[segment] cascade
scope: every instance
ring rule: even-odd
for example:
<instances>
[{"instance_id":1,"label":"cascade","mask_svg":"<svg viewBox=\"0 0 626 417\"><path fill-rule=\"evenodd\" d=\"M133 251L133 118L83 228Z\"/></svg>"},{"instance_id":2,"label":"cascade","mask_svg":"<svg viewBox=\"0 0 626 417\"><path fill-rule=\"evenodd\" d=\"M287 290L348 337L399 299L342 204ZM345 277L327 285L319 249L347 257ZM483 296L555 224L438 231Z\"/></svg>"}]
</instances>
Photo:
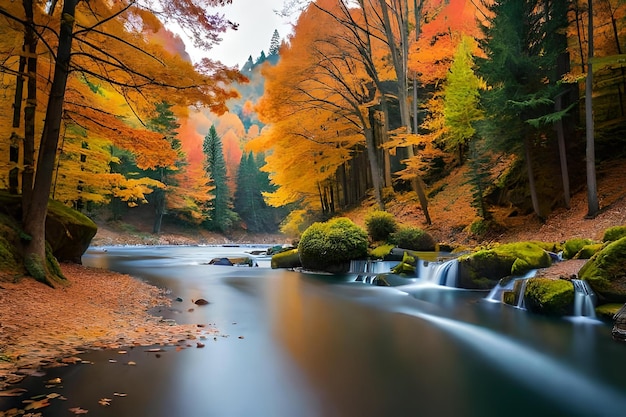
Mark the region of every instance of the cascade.
<instances>
[{"instance_id":1,"label":"cascade","mask_svg":"<svg viewBox=\"0 0 626 417\"><path fill-rule=\"evenodd\" d=\"M525 309L525 301L524 295L525 291L528 281L528 279L523 279L519 288L519 291L517 303L516 307L520 309Z\"/></svg>"},{"instance_id":2,"label":"cascade","mask_svg":"<svg viewBox=\"0 0 626 417\"><path fill-rule=\"evenodd\" d=\"M574 316L582 316L592 318L596 318L595 309L595 305L597 297L596 295L589 285L587 281L576 279L572 279L572 283L574 286L575 293L574 304Z\"/></svg>"},{"instance_id":3,"label":"cascade","mask_svg":"<svg viewBox=\"0 0 626 417\"><path fill-rule=\"evenodd\" d=\"M349 274L357 274L355 281L371 283L378 274L389 273L390 271L397 263L392 261L351 260Z\"/></svg>"},{"instance_id":4,"label":"cascade","mask_svg":"<svg viewBox=\"0 0 626 417\"><path fill-rule=\"evenodd\" d=\"M513 290L517 281L523 281L521 291L524 291L526 286L526 281L536 275L537 271L536 269L532 269L522 276L503 279L495 286L485 298L486 301L502 303L502 299L504 292ZM520 307L520 302L523 303L523 297L519 297L517 305L520 308L525 308L522 306Z\"/></svg>"},{"instance_id":5,"label":"cascade","mask_svg":"<svg viewBox=\"0 0 626 417\"><path fill-rule=\"evenodd\" d=\"M456 287L458 274L458 259L450 259L452 260L431 262L419 260L418 277L422 283L426 283L436 285L440 285L450 287Z\"/></svg>"}]
</instances>

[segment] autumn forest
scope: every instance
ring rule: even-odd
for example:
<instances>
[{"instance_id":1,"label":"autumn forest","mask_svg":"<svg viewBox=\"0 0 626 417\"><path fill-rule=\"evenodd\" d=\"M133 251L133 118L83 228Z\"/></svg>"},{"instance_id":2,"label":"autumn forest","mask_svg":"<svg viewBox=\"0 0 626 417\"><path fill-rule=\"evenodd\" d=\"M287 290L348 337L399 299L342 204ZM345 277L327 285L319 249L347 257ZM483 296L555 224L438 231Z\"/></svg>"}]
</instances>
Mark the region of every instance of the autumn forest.
<instances>
[{"instance_id":1,"label":"autumn forest","mask_svg":"<svg viewBox=\"0 0 626 417\"><path fill-rule=\"evenodd\" d=\"M0 1L0 188L22 197L22 228L29 237L25 249L26 261L45 269L44 221L49 197L91 216L105 211L110 218L121 218L136 206L150 206L154 233L159 233L162 222L178 222L214 231L276 232L295 237L314 221L325 220L370 198L383 211L386 203L401 196L415 202L424 224L438 221L428 200L443 189L451 172L462 172L477 227L489 227L493 207L502 206L543 218L557 206L568 206L573 187L587 187L589 217L599 212L595 170L597 162L623 155L626 126L626 5L622 0L534 0L512 1L476 0L327 0L286 2L285 8L299 15L292 32L282 39L276 31L265 51L254 51L241 69L225 67L210 51L223 32L237 28L218 8L229 0L137 1ZM193 64L180 37L169 30L176 25L206 56Z\"/></svg>"}]
</instances>

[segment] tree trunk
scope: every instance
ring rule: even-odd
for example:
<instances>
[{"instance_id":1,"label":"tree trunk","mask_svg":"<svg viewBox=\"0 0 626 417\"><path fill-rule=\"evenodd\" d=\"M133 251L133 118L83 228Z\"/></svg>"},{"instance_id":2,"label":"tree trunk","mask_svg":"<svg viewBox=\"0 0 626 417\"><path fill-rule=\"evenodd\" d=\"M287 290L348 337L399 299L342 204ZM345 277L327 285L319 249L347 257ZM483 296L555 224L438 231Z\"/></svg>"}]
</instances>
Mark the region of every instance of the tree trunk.
<instances>
[{"instance_id":1,"label":"tree trunk","mask_svg":"<svg viewBox=\"0 0 626 417\"><path fill-rule=\"evenodd\" d=\"M381 173L378 161L378 154L374 134L376 128L375 111L373 107L368 107L369 127L365 127L364 130L366 141L367 154L369 162L369 166L371 173L375 199L379 209L384 211L384 204L382 198Z\"/></svg>"},{"instance_id":2,"label":"tree trunk","mask_svg":"<svg viewBox=\"0 0 626 417\"><path fill-rule=\"evenodd\" d=\"M555 128L556 128L558 148L559 154L562 180L564 204L568 210L570 207L570 188L567 159L563 121L559 120L556 124ZM555 99L555 110L558 111L562 110L562 101L563 95L561 94Z\"/></svg>"},{"instance_id":3,"label":"tree trunk","mask_svg":"<svg viewBox=\"0 0 626 417\"><path fill-rule=\"evenodd\" d=\"M51 87L37 161L37 168L33 185L32 198L29 205L25 208L24 231L30 237L25 246L24 261L28 273L36 279L52 286L58 282L62 282L65 278L59 273L52 271L48 267L46 259L45 222L54 169L63 111L64 97L69 74L75 10L79 0L66 0L63 5L58 47L53 80Z\"/></svg>"},{"instance_id":4,"label":"tree trunk","mask_svg":"<svg viewBox=\"0 0 626 417\"><path fill-rule=\"evenodd\" d=\"M592 94L593 73L591 60L594 54L593 35L593 16L592 1L589 1L588 16L588 56L585 99L586 135L586 162L587 184L588 212L586 217L593 218L599 213L599 203L597 193L595 158L594 119L593 121Z\"/></svg>"},{"instance_id":5,"label":"tree trunk","mask_svg":"<svg viewBox=\"0 0 626 417\"><path fill-rule=\"evenodd\" d=\"M536 215L543 221L545 220L541 212L538 199L536 187L534 179L534 174L532 160L532 156L530 142L528 138L524 138L525 160L526 158L527 173L529 185L529 188L533 209Z\"/></svg>"},{"instance_id":6,"label":"tree trunk","mask_svg":"<svg viewBox=\"0 0 626 417\"><path fill-rule=\"evenodd\" d=\"M35 113L37 101L37 58L36 51L38 39L35 33L34 25L33 6L32 0L24 0L23 4L25 9L27 24L25 28L24 43L25 53L27 50L27 98L24 110L24 131L23 154L22 191L22 207L28 207L32 197L34 171L35 137Z\"/></svg>"}]
</instances>

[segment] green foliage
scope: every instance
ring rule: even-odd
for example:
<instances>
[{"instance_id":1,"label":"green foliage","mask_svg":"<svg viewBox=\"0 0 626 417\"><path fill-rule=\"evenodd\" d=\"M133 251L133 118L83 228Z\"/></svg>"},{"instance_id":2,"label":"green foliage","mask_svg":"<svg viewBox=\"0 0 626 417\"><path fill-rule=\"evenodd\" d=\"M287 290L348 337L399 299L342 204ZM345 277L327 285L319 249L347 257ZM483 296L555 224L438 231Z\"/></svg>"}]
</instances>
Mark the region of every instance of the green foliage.
<instances>
[{"instance_id":1,"label":"green foliage","mask_svg":"<svg viewBox=\"0 0 626 417\"><path fill-rule=\"evenodd\" d=\"M573 284L569 281L557 279L541 278L532 278L528 280L525 293L525 304L527 309L532 312L548 315L564 316L571 313L571 309L574 301L574 289Z\"/></svg>"},{"instance_id":2,"label":"green foliage","mask_svg":"<svg viewBox=\"0 0 626 417\"><path fill-rule=\"evenodd\" d=\"M276 254L272 256L271 261L271 269L284 268L294 268L302 266L299 254L298 249L290 249L292 250L283 251Z\"/></svg>"},{"instance_id":3,"label":"green foliage","mask_svg":"<svg viewBox=\"0 0 626 417\"><path fill-rule=\"evenodd\" d=\"M593 289L604 302L626 302L626 271L624 268L624 259L626 259L626 236L605 246L601 251L597 253L580 269L579 274L580 279L587 280Z\"/></svg>"},{"instance_id":4,"label":"green foliage","mask_svg":"<svg viewBox=\"0 0 626 417\"><path fill-rule=\"evenodd\" d=\"M436 250L436 243L432 236L420 228L414 227L404 227L401 228L390 236L391 241L400 248L418 251L432 251Z\"/></svg>"},{"instance_id":5,"label":"green foliage","mask_svg":"<svg viewBox=\"0 0 626 417\"><path fill-rule=\"evenodd\" d=\"M207 216L209 219L207 223L208 228L215 231L222 232L229 230L238 216L231 208L231 198L227 183L226 172L226 168L221 139L217 133L214 125L212 125L204 139L203 144L203 151L205 155L205 171L214 188L214 198L211 202L211 206L208 211Z\"/></svg>"},{"instance_id":6,"label":"green foliage","mask_svg":"<svg viewBox=\"0 0 626 417\"><path fill-rule=\"evenodd\" d=\"M392 273L400 275L415 275L416 268L417 264L417 259L413 256L411 256L408 252L404 252L402 261L397 265L393 268L391 270Z\"/></svg>"},{"instance_id":7,"label":"green foliage","mask_svg":"<svg viewBox=\"0 0 626 417\"><path fill-rule=\"evenodd\" d=\"M261 153L256 159L254 155L251 151L249 154L243 153L238 169L237 180L237 187L234 197L234 210L245 224L247 231L255 233L272 233L276 232L278 228L279 218L283 217L284 209L276 208L267 205L264 200L263 193L276 191L276 187L271 185L268 174L260 170L260 167L265 164L263 155Z\"/></svg>"},{"instance_id":8,"label":"green foliage","mask_svg":"<svg viewBox=\"0 0 626 417\"><path fill-rule=\"evenodd\" d=\"M566 241L563 246L563 259L573 259L576 255L584 246L589 245L594 243L592 240L583 238L574 238Z\"/></svg>"},{"instance_id":9,"label":"green foliage","mask_svg":"<svg viewBox=\"0 0 626 417\"><path fill-rule=\"evenodd\" d=\"M620 239L626 236L626 224L621 226L616 226L608 228L604 231L602 242L612 242Z\"/></svg>"},{"instance_id":10,"label":"green foliage","mask_svg":"<svg viewBox=\"0 0 626 417\"><path fill-rule=\"evenodd\" d=\"M365 219L365 223L368 234L373 241L387 241L392 233L396 232L398 227L397 223L392 214L381 210L377 210L368 214Z\"/></svg>"},{"instance_id":11,"label":"green foliage","mask_svg":"<svg viewBox=\"0 0 626 417\"><path fill-rule=\"evenodd\" d=\"M347 218L336 218L324 223L317 222L310 226L302 235L298 248L302 266L308 269L337 272L346 272L349 267L349 260L366 258L368 245L367 233Z\"/></svg>"}]
</instances>

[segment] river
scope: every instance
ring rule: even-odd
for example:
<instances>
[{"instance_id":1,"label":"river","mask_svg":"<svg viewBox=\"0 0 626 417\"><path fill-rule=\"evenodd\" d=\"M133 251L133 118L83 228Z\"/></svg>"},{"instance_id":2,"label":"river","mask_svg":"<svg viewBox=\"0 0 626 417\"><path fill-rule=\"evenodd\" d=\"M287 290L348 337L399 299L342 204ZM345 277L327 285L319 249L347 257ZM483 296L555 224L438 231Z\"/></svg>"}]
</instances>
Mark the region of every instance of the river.
<instances>
[{"instance_id":1,"label":"river","mask_svg":"<svg viewBox=\"0 0 626 417\"><path fill-rule=\"evenodd\" d=\"M171 291L173 306L157 313L180 323L213 323L220 334L205 341L205 347L178 350L170 346L157 353L141 348L130 349L122 361L116 352L96 351L80 356L88 363L50 370L44 378L30 378L25 382L30 392L50 393L44 381L57 377L63 380L63 388L55 387L68 400L51 402L50 406L37 411L43 416L73 416L69 409L88 411L88 416L145 417L360 417L377 416L500 417L617 416L626 413L626 345L611 340L609 324L585 318L556 319L533 315L523 310L485 300L486 292L461 290L409 281L407 285L380 287L354 281L353 274L339 277L270 269L267 260L259 259L259 267L206 265L212 258L239 256L255 247L91 247L83 257L83 264L129 274ZM208 299L209 305L195 306L190 300ZM109 405L97 404L103 399L110 399ZM125 361L133 361L137 366L127 366Z\"/></svg>"}]
</instances>

